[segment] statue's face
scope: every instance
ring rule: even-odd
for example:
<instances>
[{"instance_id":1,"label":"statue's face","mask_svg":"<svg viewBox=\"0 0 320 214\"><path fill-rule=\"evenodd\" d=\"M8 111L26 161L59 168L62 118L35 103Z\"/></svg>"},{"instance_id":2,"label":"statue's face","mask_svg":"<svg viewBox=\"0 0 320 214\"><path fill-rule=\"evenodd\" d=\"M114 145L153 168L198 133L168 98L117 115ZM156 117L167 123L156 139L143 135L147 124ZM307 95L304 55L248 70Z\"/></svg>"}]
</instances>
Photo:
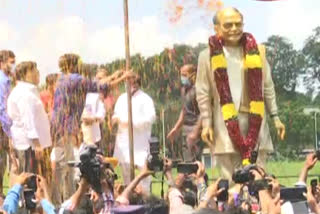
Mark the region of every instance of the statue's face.
<instances>
[{"instance_id":1,"label":"statue's face","mask_svg":"<svg viewBox=\"0 0 320 214\"><path fill-rule=\"evenodd\" d=\"M215 25L214 29L218 35L222 37L226 45L234 46L238 45L243 33L243 20L240 14L235 11L231 9L226 9L222 11L221 11L219 15L218 16L219 23Z\"/></svg>"}]
</instances>

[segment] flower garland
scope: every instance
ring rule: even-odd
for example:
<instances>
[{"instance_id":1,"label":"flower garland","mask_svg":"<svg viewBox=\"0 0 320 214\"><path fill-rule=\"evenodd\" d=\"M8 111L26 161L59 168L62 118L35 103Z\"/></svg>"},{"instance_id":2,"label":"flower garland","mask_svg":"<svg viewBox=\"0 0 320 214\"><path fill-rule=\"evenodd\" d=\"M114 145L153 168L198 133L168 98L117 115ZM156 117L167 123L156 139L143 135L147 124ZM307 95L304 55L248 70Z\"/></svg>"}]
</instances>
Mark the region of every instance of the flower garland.
<instances>
[{"instance_id":1,"label":"flower garland","mask_svg":"<svg viewBox=\"0 0 320 214\"><path fill-rule=\"evenodd\" d=\"M241 39L241 43L244 51L244 61L245 71L248 72L248 80L249 106L250 106L249 113L249 126L247 136L242 136L238 121L238 113L233 102L228 79L227 68L227 62L223 50L224 41L216 35L209 38L209 42L211 63L211 68L213 71L216 84L220 99L220 103L224 120L231 140L237 149L239 149L244 164L249 163L249 159L253 150L254 150L258 137L263 117L264 117L264 104L262 88L262 63L257 44L253 36L248 33L244 33Z\"/></svg>"}]
</instances>

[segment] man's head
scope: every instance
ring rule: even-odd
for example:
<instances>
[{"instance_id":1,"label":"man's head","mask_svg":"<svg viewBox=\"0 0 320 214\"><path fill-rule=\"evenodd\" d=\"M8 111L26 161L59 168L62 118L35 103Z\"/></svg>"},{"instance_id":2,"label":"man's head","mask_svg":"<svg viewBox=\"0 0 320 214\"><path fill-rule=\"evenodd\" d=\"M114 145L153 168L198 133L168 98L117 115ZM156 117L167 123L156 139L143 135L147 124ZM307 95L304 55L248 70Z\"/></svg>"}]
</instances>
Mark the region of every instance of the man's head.
<instances>
[{"instance_id":1,"label":"man's head","mask_svg":"<svg viewBox=\"0 0 320 214\"><path fill-rule=\"evenodd\" d=\"M140 75L136 74L138 75L133 76L135 77L130 77L129 79L131 86L131 92L132 96L139 88L140 90L141 84L141 79Z\"/></svg>"},{"instance_id":2,"label":"man's head","mask_svg":"<svg viewBox=\"0 0 320 214\"><path fill-rule=\"evenodd\" d=\"M187 65L183 65L180 70L181 80L182 85L188 86L189 85L193 85L195 84L197 69L193 64L185 64Z\"/></svg>"},{"instance_id":3,"label":"man's head","mask_svg":"<svg viewBox=\"0 0 320 214\"><path fill-rule=\"evenodd\" d=\"M47 89L52 90L54 90L55 86L58 76L58 74L48 74L46 77L46 85Z\"/></svg>"},{"instance_id":4,"label":"man's head","mask_svg":"<svg viewBox=\"0 0 320 214\"><path fill-rule=\"evenodd\" d=\"M67 66L66 59L64 55L60 56L59 59L58 64L61 72L65 74L67 73Z\"/></svg>"},{"instance_id":5,"label":"man's head","mask_svg":"<svg viewBox=\"0 0 320 214\"><path fill-rule=\"evenodd\" d=\"M108 74L107 69L103 68L99 68L96 73L96 76L95 77L97 81L103 80L102 79L107 77Z\"/></svg>"},{"instance_id":6,"label":"man's head","mask_svg":"<svg viewBox=\"0 0 320 214\"><path fill-rule=\"evenodd\" d=\"M14 53L10 50L1 50L0 53L0 69L4 71L7 75L10 75L10 73L14 73L15 65L15 57Z\"/></svg>"},{"instance_id":7,"label":"man's head","mask_svg":"<svg viewBox=\"0 0 320 214\"><path fill-rule=\"evenodd\" d=\"M243 34L243 15L235 8L226 8L217 12L213 19L214 25L214 29L217 35L223 38L225 44L231 46L235 46L239 45L240 40Z\"/></svg>"},{"instance_id":8,"label":"man's head","mask_svg":"<svg viewBox=\"0 0 320 214\"><path fill-rule=\"evenodd\" d=\"M39 83L39 72L37 68L37 64L35 62L29 61L25 61L27 62L21 62L16 68L16 75L18 80L31 83L31 84L38 85Z\"/></svg>"},{"instance_id":9,"label":"man's head","mask_svg":"<svg viewBox=\"0 0 320 214\"><path fill-rule=\"evenodd\" d=\"M71 53L67 53L69 54L65 54L59 58L59 68L61 69L62 73L77 73L79 72L79 68L81 64L81 61L79 55Z\"/></svg>"}]
</instances>

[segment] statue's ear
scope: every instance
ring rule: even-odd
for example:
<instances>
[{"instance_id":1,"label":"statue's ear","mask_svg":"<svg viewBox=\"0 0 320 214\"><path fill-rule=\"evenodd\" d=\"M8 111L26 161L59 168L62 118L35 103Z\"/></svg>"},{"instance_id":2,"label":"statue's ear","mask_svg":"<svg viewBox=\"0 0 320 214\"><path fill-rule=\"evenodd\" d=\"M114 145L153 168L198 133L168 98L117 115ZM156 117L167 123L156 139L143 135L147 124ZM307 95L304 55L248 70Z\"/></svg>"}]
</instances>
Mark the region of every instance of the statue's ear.
<instances>
[{"instance_id":1,"label":"statue's ear","mask_svg":"<svg viewBox=\"0 0 320 214\"><path fill-rule=\"evenodd\" d=\"M219 34L220 30L220 28L219 24L215 24L214 26L214 30L216 34Z\"/></svg>"}]
</instances>

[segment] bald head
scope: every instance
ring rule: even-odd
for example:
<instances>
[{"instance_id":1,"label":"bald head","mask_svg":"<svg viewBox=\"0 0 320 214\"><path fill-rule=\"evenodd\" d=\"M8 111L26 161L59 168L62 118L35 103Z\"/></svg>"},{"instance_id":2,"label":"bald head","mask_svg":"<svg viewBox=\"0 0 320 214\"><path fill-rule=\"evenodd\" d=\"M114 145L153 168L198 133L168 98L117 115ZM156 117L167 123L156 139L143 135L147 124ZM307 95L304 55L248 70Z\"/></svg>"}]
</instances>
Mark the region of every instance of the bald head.
<instances>
[{"instance_id":1,"label":"bald head","mask_svg":"<svg viewBox=\"0 0 320 214\"><path fill-rule=\"evenodd\" d=\"M228 7L230 8L225 8L218 11L217 12L213 18L213 22L215 26L216 25L219 24L221 19L222 19L224 15L229 15L233 13L237 13L242 19L243 22L243 16L241 12L237 9L233 7Z\"/></svg>"}]
</instances>

